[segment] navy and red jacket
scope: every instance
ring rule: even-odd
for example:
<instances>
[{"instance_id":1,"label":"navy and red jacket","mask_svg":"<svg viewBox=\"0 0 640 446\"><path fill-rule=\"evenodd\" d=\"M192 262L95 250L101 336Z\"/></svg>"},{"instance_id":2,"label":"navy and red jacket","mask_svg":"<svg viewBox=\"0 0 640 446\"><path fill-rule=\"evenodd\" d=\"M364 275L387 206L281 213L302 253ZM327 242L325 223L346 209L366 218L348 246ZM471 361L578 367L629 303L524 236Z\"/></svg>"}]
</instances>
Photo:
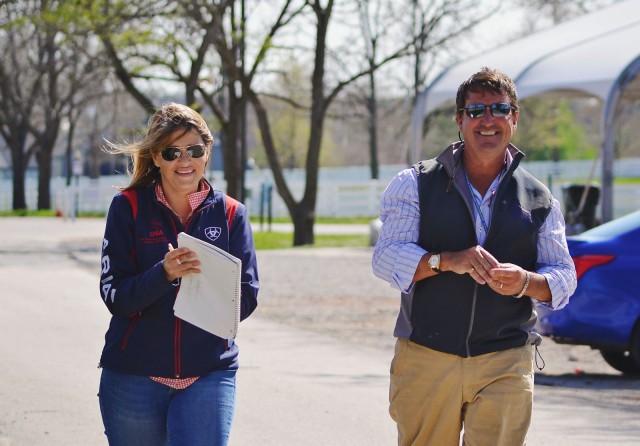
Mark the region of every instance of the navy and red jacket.
<instances>
[{"instance_id":1,"label":"navy and red jacket","mask_svg":"<svg viewBox=\"0 0 640 446\"><path fill-rule=\"evenodd\" d=\"M112 316L100 362L101 367L121 373L172 378L198 377L214 370L234 369L238 367L238 348L232 339L222 339L174 316L173 307L179 287L179 279L171 283L166 277L162 262L170 244L177 246L177 233L184 232L213 244L242 260L241 293L241 320L247 318L256 308L259 283L256 258L251 228L245 206L221 192L213 189L184 225L172 211L156 198L155 185L119 193L112 201L107 218L102 250L100 293ZM228 215L233 217L229 225Z\"/></svg>"}]
</instances>

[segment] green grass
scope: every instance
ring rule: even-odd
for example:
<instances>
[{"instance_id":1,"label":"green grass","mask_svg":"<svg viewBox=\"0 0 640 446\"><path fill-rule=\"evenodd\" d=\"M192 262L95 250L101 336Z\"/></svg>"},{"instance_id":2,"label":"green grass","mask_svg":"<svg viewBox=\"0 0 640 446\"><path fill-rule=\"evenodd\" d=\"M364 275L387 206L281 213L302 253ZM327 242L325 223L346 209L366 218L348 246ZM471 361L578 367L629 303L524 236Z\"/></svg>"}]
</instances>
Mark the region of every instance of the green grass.
<instances>
[{"instance_id":1,"label":"green grass","mask_svg":"<svg viewBox=\"0 0 640 446\"><path fill-rule=\"evenodd\" d=\"M56 217L56 211L52 209L50 210L35 210L22 209L16 210L0 211L0 217ZM377 217L317 217L315 223L320 224L368 224ZM82 218L102 218L106 217L106 213L102 212L81 212L76 216ZM292 223L291 218L287 217L273 218L272 223ZM250 217L250 221L254 223L259 223L259 217ZM265 218L264 223L268 223Z\"/></svg>"},{"instance_id":2,"label":"green grass","mask_svg":"<svg viewBox=\"0 0 640 446\"><path fill-rule=\"evenodd\" d=\"M630 184L635 185L640 184L640 177L620 177L614 179L614 184Z\"/></svg>"},{"instance_id":3,"label":"green grass","mask_svg":"<svg viewBox=\"0 0 640 446\"><path fill-rule=\"evenodd\" d=\"M298 248L337 247L369 247L369 235L347 234L334 235L326 234L320 234L315 236L315 243L312 245L306 245ZM255 246L257 250L261 250L284 249L293 248L293 234L289 233L256 231L254 234ZM55 211L51 210L39 211L29 210L20 210L16 211L0 211L0 217L55 217ZM82 213L77 217L103 217L103 214ZM354 219L337 219L343 222L353 222ZM332 219L327 222L327 219L322 219L325 223L330 222L336 222Z\"/></svg>"},{"instance_id":4,"label":"green grass","mask_svg":"<svg viewBox=\"0 0 640 446\"><path fill-rule=\"evenodd\" d=\"M0 211L0 217L57 217L56 211L52 209L44 210L36 210L21 209L17 210ZM79 218L104 218L107 214L103 212L81 212L76 216Z\"/></svg>"},{"instance_id":5,"label":"green grass","mask_svg":"<svg viewBox=\"0 0 640 446\"><path fill-rule=\"evenodd\" d=\"M316 217L315 224L369 224L372 220L377 218L377 216L373 217ZM272 221L274 223L292 223L291 217L280 217L278 218L273 218ZM254 223L259 223L259 217L250 217L250 221ZM265 217L264 224L268 223Z\"/></svg>"},{"instance_id":6,"label":"green grass","mask_svg":"<svg viewBox=\"0 0 640 446\"><path fill-rule=\"evenodd\" d=\"M369 244L369 235L330 235L322 234L315 236L315 243L312 245L306 245L300 248L302 249L311 247L315 248L320 247L367 247ZM293 233L265 232L255 231L254 236L255 246L257 250L277 249L285 249L293 247Z\"/></svg>"},{"instance_id":7,"label":"green grass","mask_svg":"<svg viewBox=\"0 0 640 446\"><path fill-rule=\"evenodd\" d=\"M36 210L20 209L18 210L0 211L0 217L55 217L56 213L55 210Z\"/></svg>"},{"instance_id":8,"label":"green grass","mask_svg":"<svg viewBox=\"0 0 640 446\"><path fill-rule=\"evenodd\" d=\"M616 177L613 182L614 184L635 185L640 185L640 177ZM583 179L574 179L570 181L563 181L558 184L578 184L582 185L586 183L587 179L581 178ZM595 185L602 186L600 179L594 179L592 184L597 184Z\"/></svg>"}]
</instances>

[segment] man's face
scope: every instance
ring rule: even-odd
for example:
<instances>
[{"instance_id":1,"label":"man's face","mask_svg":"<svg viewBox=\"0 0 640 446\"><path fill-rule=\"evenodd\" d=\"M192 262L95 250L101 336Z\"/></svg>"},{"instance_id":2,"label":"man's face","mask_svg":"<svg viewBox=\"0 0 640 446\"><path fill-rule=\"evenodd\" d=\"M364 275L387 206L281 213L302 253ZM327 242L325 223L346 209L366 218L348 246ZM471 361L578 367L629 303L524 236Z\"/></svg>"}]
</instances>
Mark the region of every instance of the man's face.
<instances>
[{"instance_id":1,"label":"man's face","mask_svg":"<svg viewBox=\"0 0 640 446\"><path fill-rule=\"evenodd\" d=\"M480 155L484 153L491 155L492 153L503 152L510 141L516 130L518 117L518 113L513 111L508 115L504 117L494 117L491 113L490 109L486 108L483 116L475 118L469 117L464 110L460 113L456 113L456 120L463 137L465 145L465 149L469 149L476 152ZM465 107L472 104L480 104L489 105L497 103L509 103L509 99L507 95L499 94L489 91L483 91L479 92L470 92L468 98L465 102Z\"/></svg>"}]
</instances>

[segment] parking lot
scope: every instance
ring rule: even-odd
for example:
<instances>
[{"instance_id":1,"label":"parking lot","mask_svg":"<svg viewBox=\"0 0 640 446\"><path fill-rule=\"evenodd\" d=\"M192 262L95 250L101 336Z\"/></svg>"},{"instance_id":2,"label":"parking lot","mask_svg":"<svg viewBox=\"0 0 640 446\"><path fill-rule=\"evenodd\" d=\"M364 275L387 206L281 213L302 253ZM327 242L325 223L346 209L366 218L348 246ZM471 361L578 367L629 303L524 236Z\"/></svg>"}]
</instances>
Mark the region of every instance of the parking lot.
<instances>
[{"instance_id":1,"label":"parking lot","mask_svg":"<svg viewBox=\"0 0 640 446\"><path fill-rule=\"evenodd\" d=\"M238 340L241 349L237 409L231 445L389 445L395 443L395 428L387 413L388 370L393 342L391 331L397 309L397 294L370 273L370 249L304 249L258 252L261 277L260 305L255 315L241 324ZM3 280L0 347L4 367L0 373L0 445L105 445L96 396L99 376L98 359L109 317L98 293L99 248L103 222L82 219L73 223L55 219L0 219L0 276ZM584 347L560 346L546 339L541 350L547 367L536 376L536 401L528 445L632 445L640 438L640 380L624 377L608 366L596 352Z\"/></svg>"}]
</instances>

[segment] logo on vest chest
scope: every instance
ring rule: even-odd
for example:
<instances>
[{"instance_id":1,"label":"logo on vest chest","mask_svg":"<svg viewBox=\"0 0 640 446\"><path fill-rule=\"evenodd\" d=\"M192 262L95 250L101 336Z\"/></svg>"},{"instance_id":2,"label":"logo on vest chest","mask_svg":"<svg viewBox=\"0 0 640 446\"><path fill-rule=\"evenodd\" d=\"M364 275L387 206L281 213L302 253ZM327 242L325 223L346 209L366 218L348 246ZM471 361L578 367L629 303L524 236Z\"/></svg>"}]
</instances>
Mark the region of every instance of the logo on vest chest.
<instances>
[{"instance_id":1,"label":"logo on vest chest","mask_svg":"<svg viewBox=\"0 0 640 446\"><path fill-rule=\"evenodd\" d=\"M209 239L209 240L214 241L220 237L222 231L220 227L206 227L204 231L205 236Z\"/></svg>"}]
</instances>

